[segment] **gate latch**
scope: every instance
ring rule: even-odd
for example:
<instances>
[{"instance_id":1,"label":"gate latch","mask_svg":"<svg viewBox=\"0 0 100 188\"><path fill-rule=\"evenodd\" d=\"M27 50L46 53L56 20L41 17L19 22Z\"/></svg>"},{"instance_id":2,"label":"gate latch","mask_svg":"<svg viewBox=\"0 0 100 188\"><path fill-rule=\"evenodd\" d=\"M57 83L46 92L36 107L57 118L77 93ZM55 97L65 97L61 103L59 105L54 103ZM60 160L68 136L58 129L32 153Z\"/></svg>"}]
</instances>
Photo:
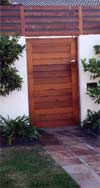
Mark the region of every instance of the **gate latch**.
<instances>
[{"instance_id":1,"label":"gate latch","mask_svg":"<svg viewBox=\"0 0 100 188\"><path fill-rule=\"evenodd\" d=\"M74 59L70 60L70 64L71 62L72 64L76 62L76 61L77 60Z\"/></svg>"}]
</instances>

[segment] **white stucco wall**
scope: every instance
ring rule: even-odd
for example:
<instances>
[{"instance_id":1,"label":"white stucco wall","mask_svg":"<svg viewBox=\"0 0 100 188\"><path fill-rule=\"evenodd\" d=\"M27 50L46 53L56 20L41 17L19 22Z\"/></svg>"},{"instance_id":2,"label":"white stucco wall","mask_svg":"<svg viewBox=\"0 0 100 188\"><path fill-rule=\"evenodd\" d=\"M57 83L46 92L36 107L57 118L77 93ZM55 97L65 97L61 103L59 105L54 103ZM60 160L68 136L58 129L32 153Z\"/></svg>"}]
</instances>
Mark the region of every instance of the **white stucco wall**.
<instances>
[{"instance_id":1,"label":"white stucco wall","mask_svg":"<svg viewBox=\"0 0 100 188\"><path fill-rule=\"evenodd\" d=\"M15 64L17 68L19 71L20 75L23 79L24 81L22 87L23 88L19 91L14 91L9 95L5 97L1 97L0 95L0 114L6 117L7 117L8 114L11 118L14 118L20 115L24 115L22 114L28 115L28 95L27 90L28 92L27 85L27 71L26 54L26 50L24 50L22 56L19 60L15 62ZM19 43L24 44L25 44L25 38L23 37L21 37L19 41Z\"/></svg>"},{"instance_id":2,"label":"white stucco wall","mask_svg":"<svg viewBox=\"0 0 100 188\"><path fill-rule=\"evenodd\" d=\"M83 67L81 62L81 58L82 59L86 58L88 60L90 58L94 57L98 57L100 58L98 55L95 55L95 50L94 52L93 46L96 45L100 44L100 35L85 35L87 36L83 35L85 36L79 36L78 41L78 52L79 68L79 77L80 93L80 98L81 114L81 120L85 120L84 119L87 113L87 109L90 109L96 111L100 109L100 104L99 106L95 104L94 103L90 97L86 94L87 88L87 83L96 82L96 80L92 81L94 80L90 79L90 75L89 72L84 72Z\"/></svg>"},{"instance_id":3,"label":"white stucco wall","mask_svg":"<svg viewBox=\"0 0 100 188\"><path fill-rule=\"evenodd\" d=\"M100 106L98 107L86 93L86 83L89 82L93 82L93 80L90 80L90 76L89 73L84 73L81 61L81 59L87 58L88 59L95 56L94 49L93 51L93 46L96 44L100 44L100 35L88 35L84 36L80 36L78 39L78 51L79 69L79 77L80 93L81 119L82 121L85 117L87 112L87 109L98 110L100 107ZM1 114L6 117L7 117L8 114L11 118L13 118L17 116L25 114L25 115L29 115L28 104L28 93L27 74L27 65L26 54L26 50L24 50L22 56L23 57L20 57L19 61L16 61L16 66L18 69L20 73L20 74L24 81L23 84L21 91L16 91L12 92L9 96L3 97L0 96L0 114ZM25 44L25 37L21 37L18 43Z\"/></svg>"}]
</instances>

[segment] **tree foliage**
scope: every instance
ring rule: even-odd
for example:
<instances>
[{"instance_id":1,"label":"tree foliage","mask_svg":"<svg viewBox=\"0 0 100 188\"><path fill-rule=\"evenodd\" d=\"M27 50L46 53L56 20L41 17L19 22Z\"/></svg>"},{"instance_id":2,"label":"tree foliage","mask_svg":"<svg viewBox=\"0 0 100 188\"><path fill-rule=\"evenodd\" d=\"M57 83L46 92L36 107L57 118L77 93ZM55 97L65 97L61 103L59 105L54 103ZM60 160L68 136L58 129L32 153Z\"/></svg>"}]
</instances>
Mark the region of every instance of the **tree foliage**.
<instances>
[{"instance_id":1,"label":"tree foliage","mask_svg":"<svg viewBox=\"0 0 100 188\"><path fill-rule=\"evenodd\" d=\"M10 3L10 1L8 0L0 0L0 5L9 5Z\"/></svg>"},{"instance_id":2,"label":"tree foliage","mask_svg":"<svg viewBox=\"0 0 100 188\"><path fill-rule=\"evenodd\" d=\"M100 104L100 59L93 58L89 59L89 60L88 64L86 59L82 60L82 62L84 69L85 72L89 71L91 74L91 78L94 79L98 78L99 82L98 80L98 84L97 87L90 89L89 88L87 94L93 99L95 103ZM96 45L94 46L95 52L96 54L100 54L100 45Z\"/></svg>"},{"instance_id":3,"label":"tree foliage","mask_svg":"<svg viewBox=\"0 0 100 188\"><path fill-rule=\"evenodd\" d=\"M9 94L14 90L20 90L22 85L23 80L20 76L17 69L16 69L15 65L15 61L19 59L19 57L22 53L22 52L25 47L23 44L23 46L19 44L18 43L19 37L17 36L10 37L8 36L0 36L0 95L5 96Z\"/></svg>"}]
</instances>

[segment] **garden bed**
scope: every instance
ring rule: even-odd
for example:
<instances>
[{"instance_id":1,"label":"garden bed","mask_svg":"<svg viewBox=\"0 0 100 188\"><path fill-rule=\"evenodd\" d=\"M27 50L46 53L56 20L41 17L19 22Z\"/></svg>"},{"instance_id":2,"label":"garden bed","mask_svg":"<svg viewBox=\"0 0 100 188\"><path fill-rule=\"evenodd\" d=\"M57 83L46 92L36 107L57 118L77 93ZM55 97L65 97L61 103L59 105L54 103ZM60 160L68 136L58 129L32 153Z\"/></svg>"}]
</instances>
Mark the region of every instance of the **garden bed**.
<instances>
[{"instance_id":1,"label":"garden bed","mask_svg":"<svg viewBox=\"0 0 100 188\"><path fill-rule=\"evenodd\" d=\"M100 128L98 128L92 129L88 128L81 127L78 129L86 135L90 137L94 137L92 136L97 137L99 138L100 136Z\"/></svg>"},{"instance_id":2,"label":"garden bed","mask_svg":"<svg viewBox=\"0 0 100 188\"><path fill-rule=\"evenodd\" d=\"M1 136L0 141L0 147L6 147L19 146L32 146L39 143L39 140L33 139L31 140L28 138L16 137L13 141L11 145L8 144L7 139L5 136Z\"/></svg>"}]
</instances>

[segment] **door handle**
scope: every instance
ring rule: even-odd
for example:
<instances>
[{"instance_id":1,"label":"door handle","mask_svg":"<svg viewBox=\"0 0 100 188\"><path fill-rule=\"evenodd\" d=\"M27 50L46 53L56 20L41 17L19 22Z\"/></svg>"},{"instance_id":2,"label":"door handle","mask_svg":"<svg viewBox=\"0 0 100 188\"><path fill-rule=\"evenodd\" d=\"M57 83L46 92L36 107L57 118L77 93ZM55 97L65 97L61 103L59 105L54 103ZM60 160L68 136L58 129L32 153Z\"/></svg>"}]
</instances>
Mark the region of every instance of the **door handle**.
<instances>
[{"instance_id":1,"label":"door handle","mask_svg":"<svg viewBox=\"0 0 100 188\"><path fill-rule=\"evenodd\" d=\"M69 61L71 62L69 63L73 63L72 64L77 62L75 61L77 60L73 59Z\"/></svg>"}]
</instances>

